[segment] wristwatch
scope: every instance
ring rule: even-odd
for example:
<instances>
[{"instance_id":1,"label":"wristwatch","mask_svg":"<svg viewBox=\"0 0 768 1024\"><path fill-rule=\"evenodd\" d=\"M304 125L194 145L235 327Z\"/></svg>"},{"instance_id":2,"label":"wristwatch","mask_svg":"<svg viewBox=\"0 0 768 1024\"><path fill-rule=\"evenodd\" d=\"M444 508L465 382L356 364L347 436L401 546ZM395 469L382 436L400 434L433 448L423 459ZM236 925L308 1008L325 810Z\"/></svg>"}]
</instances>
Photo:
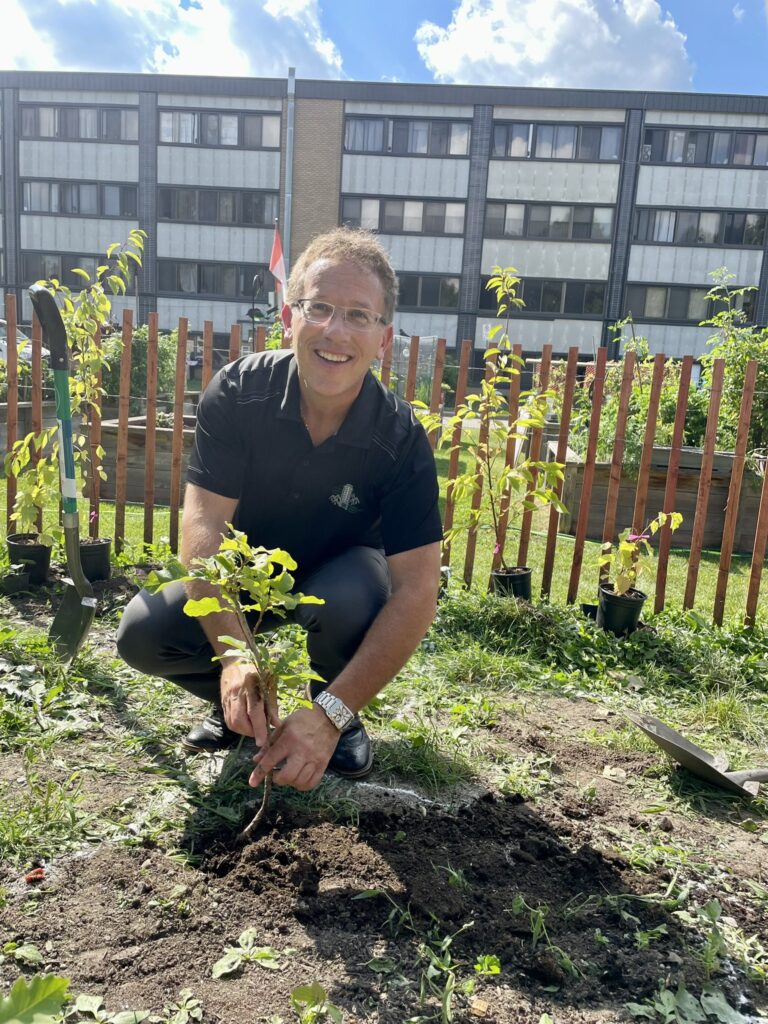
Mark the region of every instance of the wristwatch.
<instances>
[{"instance_id":1,"label":"wristwatch","mask_svg":"<svg viewBox=\"0 0 768 1024\"><path fill-rule=\"evenodd\" d=\"M347 727L354 717L354 714L341 699L325 691L323 691L313 698L313 703L320 707L334 726L341 732Z\"/></svg>"}]
</instances>

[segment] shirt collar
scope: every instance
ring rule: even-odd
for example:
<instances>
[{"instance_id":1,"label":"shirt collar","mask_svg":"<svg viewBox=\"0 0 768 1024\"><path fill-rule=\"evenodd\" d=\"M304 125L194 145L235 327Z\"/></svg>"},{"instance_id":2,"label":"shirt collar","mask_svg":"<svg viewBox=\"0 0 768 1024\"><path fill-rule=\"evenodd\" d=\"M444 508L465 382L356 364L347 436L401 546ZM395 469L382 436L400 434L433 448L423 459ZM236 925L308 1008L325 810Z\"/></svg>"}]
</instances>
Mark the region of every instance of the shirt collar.
<instances>
[{"instance_id":1,"label":"shirt collar","mask_svg":"<svg viewBox=\"0 0 768 1024\"><path fill-rule=\"evenodd\" d=\"M366 374L360 392L350 408L336 435L330 440L359 448L368 448L371 442L378 394L378 382L369 370ZM295 356L291 356L285 387L277 417L303 423L300 406L300 389L297 365Z\"/></svg>"}]
</instances>

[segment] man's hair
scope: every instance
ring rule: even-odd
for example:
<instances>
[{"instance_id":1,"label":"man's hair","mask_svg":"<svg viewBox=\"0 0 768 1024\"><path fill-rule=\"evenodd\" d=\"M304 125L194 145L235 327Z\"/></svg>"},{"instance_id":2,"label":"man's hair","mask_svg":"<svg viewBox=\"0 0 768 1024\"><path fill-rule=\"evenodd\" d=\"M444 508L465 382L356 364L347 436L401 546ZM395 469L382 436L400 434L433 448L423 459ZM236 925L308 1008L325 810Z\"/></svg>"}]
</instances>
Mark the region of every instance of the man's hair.
<instances>
[{"instance_id":1,"label":"man's hair","mask_svg":"<svg viewBox=\"0 0 768 1024\"><path fill-rule=\"evenodd\" d=\"M378 239L368 231L343 227L338 227L315 237L301 254L292 269L288 283L286 300L290 304L304 297L305 278L310 267L319 260L354 263L363 267L379 279L384 295L384 317L387 323L392 323L398 295L398 282L388 254Z\"/></svg>"}]
</instances>

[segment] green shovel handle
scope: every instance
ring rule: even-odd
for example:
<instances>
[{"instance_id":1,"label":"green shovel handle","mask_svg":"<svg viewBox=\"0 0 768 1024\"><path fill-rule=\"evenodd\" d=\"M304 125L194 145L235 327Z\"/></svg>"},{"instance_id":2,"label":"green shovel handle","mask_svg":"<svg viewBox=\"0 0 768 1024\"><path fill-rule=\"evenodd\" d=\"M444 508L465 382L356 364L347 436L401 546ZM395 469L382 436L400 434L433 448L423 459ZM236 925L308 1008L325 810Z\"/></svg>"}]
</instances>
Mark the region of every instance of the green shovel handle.
<instances>
[{"instance_id":1,"label":"green shovel handle","mask_svg":"<svg viewBox=\"0 0 768 1024\"><path fill-rule=\"evenodd\" d=\"M44 342L50 353L50 364L53 370L57 417L59 428L59 457L63 513L77 514L76 488L69 386L69 364L66 332L60 311L53 296L43 285L36 284L29 287L29 294L35 312L41 324Z\"/></svg>"}]
</instances>

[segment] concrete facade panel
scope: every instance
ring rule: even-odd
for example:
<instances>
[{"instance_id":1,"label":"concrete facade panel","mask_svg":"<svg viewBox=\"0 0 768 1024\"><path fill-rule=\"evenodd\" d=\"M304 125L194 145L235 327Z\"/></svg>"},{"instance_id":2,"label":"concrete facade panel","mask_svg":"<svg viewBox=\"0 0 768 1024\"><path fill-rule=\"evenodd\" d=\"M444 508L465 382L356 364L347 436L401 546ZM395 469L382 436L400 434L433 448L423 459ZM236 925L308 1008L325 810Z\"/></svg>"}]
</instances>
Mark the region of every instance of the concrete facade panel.
<instances>
[{"instance_id":1,"label":"concrete facade panel","mask_svg":"<svg viewBox=\"0 0 768 1024\"><path fill-rule=\"evenodd\" d=\"M241 321L242 336L247 337L250 323L247 319L246 314L250 304L246 298L240 303L227 302L181 296L178 297L158 297L157 309L160 329L169 330L177 326L179 317L188 317L190 333L202 333L205 320L212 320L215 333L228 333L232 325Z\"/></svg>"},{"instance_id":2,"label":"concrete facade panel","mask_svg":"<svg viewBox=\"0 0 768 1024\"><path fill-rule=\"evenodd\" d=\"M279 189L280 153L276 151L231 150L160 145L158 149L158 184L195 185L228 188Z\"/></svg>"},{"instance_id":3,"label":"concrete facade panel","mask_svg":"<svg viewBox=\"0 0 768 1024\"><path fill-rule=\"evenodd\" d=\"M592 122L623 123L625 118L625 109L608 108L602 109L568 108L520 107L498 105L494 107L494 119L501 120L515 120L537 122L560 122L571 123Z\"/></svg>"},{"instance_id":4,"label":"concrete facade panel","mask_svg":"<svg viewBox=\"0 0 768 1024\"><path fill-rule=\"evenodd\" d=\"M643 164L639 171L636 204L642 205L733 208L738 209L768 209L768 170L741 168L718 168L683 166L651 165Z\"/></svg>"},{"instance_id":5,"label":"concrete facade panel","mask_svg":"<svg viewBox=\"0 0 768 1024\"><path fill-rule=\"evenodd\" d=\"M607 281L610 262L610 244L579 242L556 242L521 239L486 239L483 244L482 273L489 273L494 266L516 266L520 272L532 277L544 277Z\"/></svg>"},{"instance_id":6,"label":"concrete facade panel","mask_svg":"<svg viewBox=\"0 0 768 1024\"><path fill-rule=\"evenodd\" d=\"M273 231L269 229L186 224L159 223L157 229L157 254L160 259L170 257L195 260L249 263L268 263L271 251Z\"/></svg>"},{"instance_id":7,"label":"concrete facade panel","mask_svg":"<svg viewBox=\"0 0 768 1024\"><path fill-rule=\"evenodd\" d=\"M526 318L512 321L510 329L510 338L513 344L520 343L526 353L534 352L539 353L545 343L551 343L555 351L559 353L566 352L569 347L579 345L580 352L592 354L599 345L603 327L602 321L559 319L547 319L537 320ZM488 346L487 332L499 320L478 317L475 348L484 349Z\"/></svg>"},{"instance_id":8,"label":"concrete facade panel","mask_svg":"<svg viewBox=\"0 0 768 1024\"><path fill-rule=\"evenodd\" d=\"M345 113L360 115L405 116L413 118L419 117L471 119L473 115L473 105L450 105L437 103L433 104L347 101L345 105Z\"/></svg>"},{"instance_id":9,"label":"concrete facade panel","mask_svg":"<svg viewBox=\"0 0 768 1024\"><path fill-rule=\"evenodd\" d=\"M708 351L707 340L713 335L713 328L682 325L644 323L639 320L636 325L636 331L647 337L651 354L662 353L669 357L680 358L688 354L698 357Z\"/></svg>"},{"instance_id":10,"label":"concrete facade panel","mask_svg":"<svg viewBox=\"0 0 768 1024\"><path fill-rule=\"evenodd\" d=\"M620 170L618 164L579 163L553 161L491 160L489 164L488 185L488 198L515 201L533 200L563 202L589 202L602 205L610 205L616 202Z\"/></svg>"},{"instance_id":11,"label":"concrete facade panel","mask_svg":"<svg viewBox=\"0 0 768 1024\"><path fill-rule=\"evenodd\" d=\"M343 102L338 100L297 99L295 106L294 133L293 196L290 248L292 264L315 236L338 225L339 221L339 202L344 123Z\"/></svg>"},{"instance_id":12,"label":"concrete facade panel","mask_svg":"<svg viewBox=\"0 0 768 1024\"><path fill-rule=\"evenodd\" d=\"M729 128L743 128L768 129L768 115L730 113L726 114L714 112L658 111L651 110L646 113L645 126L650 127L657 125L694 125Z\"/></svg>"},{"instance_id":13,"label":"concrete facade panel","mask_svg":"<svg viewBox=\"0 0 768 1024\"><path fill-rule=\"evenodd\" d=\"M380 240L390 254L393 263L396 270L420 272L427 268L432 272L456 275L460 275L462 267L463 238L446 238L430 236L405 236L379 235Z\"/></svg>"},{"instance_id":14,"label":"concrete facade panel","mask_svg":"<svg viewBox=\"0 0 768 1024\"><path fill-rule=\"evenodd\" d=\"M458 316L454 314L404 312L396 311L393 323L396 333L412 336L446 338L448 348L456 344Z\"/></svg>"},{"instance_id":15,"label":"concrete facade panel","mask_svg":"<svg viewBox=\"0 0 768 1024\"><path fill-rule=\"evenodd\" d=\"M20 218L20 240L22 249L54 253L59 252L81 254L103 255L112 243L126 241L130 231L138 227L137 221L93 218L63 217L40 215L22 214Z\"/></svg>"},{"instance_id":16,"label":"concrete facade panel","mask_svg":"<svg viewBox=\"0 0 768 1024\"><path fill-rule=\"evenodd\" d=\"M458 198L466 198L468 189L469 159L447 159L423 157L396 157L376 155L345 155L342 164L342 192L347 193L380 195Z\"/></svg>"},{"instance_id":17,"label":"concrete facade panel","mask_svg":"<svg viewBox=\"0 0 768 1024\"><path fill-rule=\"evenodd\" d=\"M633 282L660 282L697 285L709 285L712 280L708 273L724 265L735 276L735 283L739 285L758 285L763 256L761 250L748 250L642 245L633 245L630 254L628 281Z\"/></svg>"},{"instance_id":18,"label":"concrete facade panel","mask_svg":"<svg viewBox=\"0 0 768 1024\"><path fill-rule=\"evenodd\" d=\"M134 182L138 181L139 145L57 141L40 141L22 140L19 144L19 177Z\"/></svg>"},{"instance_id":19,"label":"concrete facade panel","mask_svg":"<svg viewBox=\"0 0 768 1024\"><path fill-rule=\"evenodd\" d=\"M136 106L138 102L138 92L91 90L87 91L59 89L53 93L49 90L19 89L19 102L36 102L49 105L63 103L121 105Z\"/></svg>"},{"instance_id":20,"label":"concrete facade panel","mask_svg":"<svg viewBox=\"0 0 768 1024\"><path fill-rule=\"evenodd\" d=\"M177 93L159 93L157 99L158 107L167 107L199 109L250 110L281 112L282 108L282 102L280 98L240 97L228 97L199 95L185 95Z\"/></svg>"}]
</instances>

